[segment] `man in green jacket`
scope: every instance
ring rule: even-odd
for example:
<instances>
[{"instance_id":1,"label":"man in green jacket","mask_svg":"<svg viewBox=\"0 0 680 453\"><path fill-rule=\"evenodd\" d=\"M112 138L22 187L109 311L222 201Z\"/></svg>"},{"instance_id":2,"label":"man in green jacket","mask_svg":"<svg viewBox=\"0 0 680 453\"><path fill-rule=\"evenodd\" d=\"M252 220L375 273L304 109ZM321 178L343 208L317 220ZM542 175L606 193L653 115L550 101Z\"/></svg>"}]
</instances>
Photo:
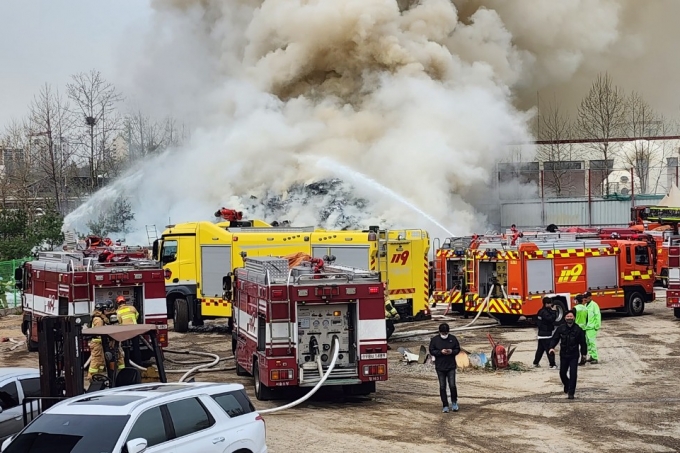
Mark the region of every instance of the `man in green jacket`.
<instances>
[{"instance_id":1,"label":"man in green jacket","mask_svg":"<svg viewBox=\"0 0 680 453\"><path fill-rule=\"evenodd\" d=\"M583 296L587 313L586 327L585 327L588 352L589 357L587 361L593 364L598 364L598 355L596 343L596 337L601 325L601 313L598 304L592 300L592 294L589 292L585 292Z\"/></svg>"},{"instance_id":2,"label":"man in green jacket","mask_svg":"<svg viewBox=\"0 0 680 453\"><path fill-rule=\"evenodd\" d=\"M585 331L586 329L587 314L587 310L584 304L584 298L582 294L575 295L575 304L573 308L576 314L575 317L575 322L581 329Z\"/></svg>"}]
</instances>

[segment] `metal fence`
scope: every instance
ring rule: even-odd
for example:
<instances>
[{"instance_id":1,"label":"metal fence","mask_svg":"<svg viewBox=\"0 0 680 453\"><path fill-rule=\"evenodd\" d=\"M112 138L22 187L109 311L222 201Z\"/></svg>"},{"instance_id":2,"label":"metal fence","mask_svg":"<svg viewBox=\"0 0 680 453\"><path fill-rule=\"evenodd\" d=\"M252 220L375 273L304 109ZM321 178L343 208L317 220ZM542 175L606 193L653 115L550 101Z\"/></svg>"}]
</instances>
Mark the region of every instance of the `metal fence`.
<instances>
[{"instance_id":1,"label":"metal fence","mask_svg":"<svg viewBox=\"0 0 680 453\"><path fill-rule=\"evenodd\" d=\"M513 224L520 228L545 226L551 224L562 226L602 227L609 226L626 226L631 219L630 207L641 205L655 205L670 191L671 187L680 183L679 161L669 159L671 165L643 168L628 168L609 165L594 165L595 161L585 162L529 162L499 166L496 180L500 202L499 223L503 229Z\"/></svg>"},{"instance_id":2,"label":"metal fence","mask_svg":"<svg viewBox=\"0 0 680 453\"><path fill-rule=\"evenodd\" d=\"M642 195L663 195L669 192L673 184L680 185L680 167L667 165L640 169L633 167L619 167L609 166L605 169L594 167L584 162L563 162L558 163L554 162L528 162L530 163L506 164L498 168L497 177L497 184L500 200L508 200L571 198L592 198L619 199L623 197L636 197ZM565 164L579 164L570 168Z\"/></svg>"},{"instance_id":3,"label":"metal fence","mask_svg":"<svg viewBox=\"0 0 680 453\"><path fill-rule=\"evenodd\" d=\"M7 261L0 261L0 309L7 308L15 308L21 306L21 296L20 291L16 289L14 277L15 271L18 268L25 262L32 260L29 258L24 259Z\"/></svg>"}]
</instances>

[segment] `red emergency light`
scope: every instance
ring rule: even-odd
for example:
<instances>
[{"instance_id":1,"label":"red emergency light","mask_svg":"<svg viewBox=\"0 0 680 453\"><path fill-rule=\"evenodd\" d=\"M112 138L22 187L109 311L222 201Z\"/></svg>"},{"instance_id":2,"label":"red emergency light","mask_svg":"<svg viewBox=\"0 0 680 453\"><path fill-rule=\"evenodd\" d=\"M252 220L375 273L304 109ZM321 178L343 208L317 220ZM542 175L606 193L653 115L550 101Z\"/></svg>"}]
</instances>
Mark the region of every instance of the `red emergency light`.
<instances>
[{"instance_id":1,"label":"red emergency light","mask_svg":"<svg viewBox=\"0 0 680 453\"><path fill-rule=\"evenodd\" d=\"M369 294L378 294L380 289L380 288L376 286L377 287L374 287L372 286L368 288Z\"/></svg>"}]
</instances>

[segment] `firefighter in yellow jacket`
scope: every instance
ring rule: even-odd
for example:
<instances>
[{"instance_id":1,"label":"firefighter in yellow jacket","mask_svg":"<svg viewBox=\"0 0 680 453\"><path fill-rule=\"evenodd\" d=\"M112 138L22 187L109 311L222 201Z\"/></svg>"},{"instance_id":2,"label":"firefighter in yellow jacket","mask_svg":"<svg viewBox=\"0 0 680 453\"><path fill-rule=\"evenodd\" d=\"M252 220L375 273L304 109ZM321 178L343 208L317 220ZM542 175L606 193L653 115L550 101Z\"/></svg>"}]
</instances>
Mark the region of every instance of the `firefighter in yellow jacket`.
<instances>
[{"instance_id":1,"label":"firefighter in yellow jacket","mask_svg":"<svg viewBox=\"0 0 680 453\"><path fill-rule=\"evenodd\" d=\"M118 307L116 314L120 325L127 325L138 324L139 314L135 307L131 305L127 305L127 302L124 296L121 295L116 298L116 300Z\"/></svg>"},{"instance_id":2,"label":"firefighter in yellow jacket","mask_svg":"<svg viewBox=\"0 0 680 453\"><path fill-rule=\"evenodd\" d=\"M88 344L90 351L90 362L88 370L88 379L91 380L94 374L107 374L106 367L106 363L101 337L94 337ZM99 327L110 323L106 314L113 310L113 303L109 300L105 302L96 302L92 317L91 327ZM125 367L122 348L119 347L117 364L119 370Z\"/></svg>"},{"instance_id":3,"label":"firefighter in yellow jacket","mask_svg":"<svg viewBox=\"0 0 680 453\"><path fill-rule=\"evenodd\" d=\"M384 293L385 306L386 328L386 338L388 341L395 330L394 323L395 320L399 320L400 316L397 311L392 304L389 298L387 286L387 283L383 283ZM388 349L392 349L389 346L388 344Z\"/></svg>"}]
</instances>

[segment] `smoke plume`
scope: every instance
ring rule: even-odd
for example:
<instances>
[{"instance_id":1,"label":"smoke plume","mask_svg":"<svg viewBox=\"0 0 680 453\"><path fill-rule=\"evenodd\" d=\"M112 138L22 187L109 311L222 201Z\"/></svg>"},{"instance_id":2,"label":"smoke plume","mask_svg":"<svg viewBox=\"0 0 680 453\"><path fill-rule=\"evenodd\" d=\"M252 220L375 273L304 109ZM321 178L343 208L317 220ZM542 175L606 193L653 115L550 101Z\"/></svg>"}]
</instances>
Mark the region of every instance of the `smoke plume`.
<instances>
[{"instance_id":1,"label":"smoke plume","mask_svg":"<svg viewBox=\"0 0 680 453\"><path fill-rule=\"evenodd\" d=\"M67 216L64 229L86 230L85 223L121 195L128 196L134 208L138 231L144 231L144 225L210 219L217 207L226 206L245 210L248 218L289 219L293 224L332 227L382 226L427 228L434 236L475 233L487 228L487 218L477 208L494 202L494 163L510 158L511 144L531 140L527 126L534 113L523 100L529 91L569 80L588 62L604 54L619 41L620 3L612 0L564 1L439 0L401 1L402 12L396 0L231 0L156 0L154 26L138 51L126 54L126 72L135 96L156 113L171 112L182 115L193 127L189 143L144 161ZM422 211L438 221L444 229L422 216ZM388 187L390 195L375 188Z\"/></svg>"}]
</instances>

